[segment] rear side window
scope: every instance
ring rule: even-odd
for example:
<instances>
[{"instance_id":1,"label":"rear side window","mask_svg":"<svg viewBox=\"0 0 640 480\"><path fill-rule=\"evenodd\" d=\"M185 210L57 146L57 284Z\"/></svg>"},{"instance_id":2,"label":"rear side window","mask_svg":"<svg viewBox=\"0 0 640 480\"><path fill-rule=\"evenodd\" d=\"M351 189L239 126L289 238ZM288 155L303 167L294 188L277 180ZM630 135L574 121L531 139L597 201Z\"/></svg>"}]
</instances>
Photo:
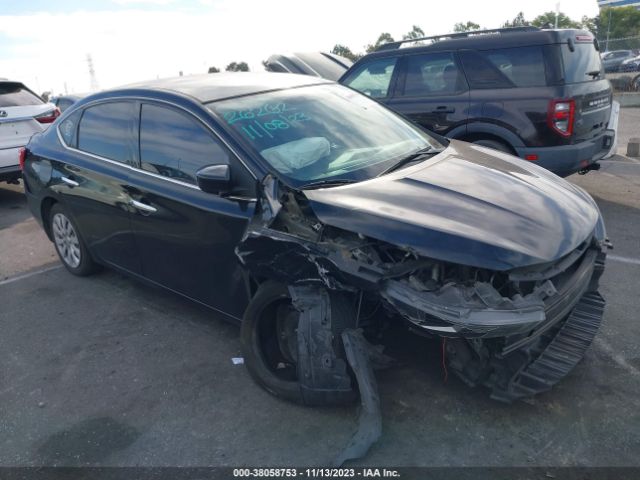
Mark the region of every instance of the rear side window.
<instances>
[{"instance_id":1,"label":"rear side window","mask_svg":"<svg viewBox=\"0 0 640 480\"><path fill-rule=\"evenodd\" d=\"M452 94L466 90L466 82L456 63L452 53L444 52L421 55L411 55L407 57L406 64L406 76L403 91L403 96L423 96Z\"/></svg>"},{"instance_id":2,"label":"rear side window","mask_svg":"<svg viewBox=\"0 0 640 480\"><path fill-rule=\"evenodd\" d=\"M396 66L397 58L385 58L372 61L362 65L358 68L342 83L367 95L374 98L383 98L388 96L391 80Z\"/></svg>"},{"instance_id":3,"label":"rear side window","mask_svg":"<svg viewBox=\"0 0 640 480\"><path fill-rule=\"evenodd\" d=\"M140 131L140 156L142 169L171 178L195 184L195 173L204 166L220 164L229 164L229 154L197 120L187 115L170 108L147 104L142 104Z\"/></svg>"},{"instance_id":4,"label":"rear side window","mask_svg":"<svg viewBox=\"0 0 640 480\"><path fill-rule=\"evenodd\" d=\"M78 122L83 112L79 110L74 112L68 117L63 121L62 121L58 127L61 136L65 144L70 147L77 147L77 140Z\"/></svg>"},{"instance_id":5,"label":"rear side window","mask_svg":"<svg viewBox=\"0 0 640 480\"><path fill-rule=\"evenodd\" d=\"M40 98L27 89L23 85L16 83L0 83L0 107L28 106L29 105L39 105L44 103Z\"/></svg>"},{"instance_id":6,"label":"rear side window","mask_svg":"<svg viewBox=\"0 0 640 480\"><path fill-rule=\"evenodd\" d=\"M113 160L135 166L134 155L134 136L136 121L135 105L131 102L111 102L90 107L85 110L80 121L78 133L78 149Z\"/></svg>"},{"instance_id":7,"label":"rear side window","mask_svg":"<svg viewBox=\"0 0 640 480\"><path fill-rule=\"evenodd\" d=\"M478 51L464 51L459 53L471 88L478 89L511 88L516 87L538 87L547 85L546 67L542 46L523 47Z\"/></svg>"}]
</instances>

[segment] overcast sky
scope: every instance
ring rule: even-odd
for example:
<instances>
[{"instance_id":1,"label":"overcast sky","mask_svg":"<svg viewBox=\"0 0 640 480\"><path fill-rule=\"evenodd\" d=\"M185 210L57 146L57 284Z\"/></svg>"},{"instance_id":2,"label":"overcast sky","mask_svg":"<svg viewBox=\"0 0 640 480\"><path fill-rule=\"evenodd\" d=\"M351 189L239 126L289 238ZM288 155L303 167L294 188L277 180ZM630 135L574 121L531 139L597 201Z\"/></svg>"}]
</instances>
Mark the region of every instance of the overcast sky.
<instances>
[{"instance_id":1,"label":"overcast sky","mask_svg":"<svg viewBox=\"0 0 640 480\"><path fill-rule=\"evenodd\" d=\"M206 72L211 65L223 69L231 61L246 61L252 70L262 70L261 61L272 54L294 51L328 51L337 43L345 44L355 51L362 51L366 44L373 43L381 32L388 32L398 39L416 23L428 34L449 33L457 22L473 21L487 28L496 28L522 10L528 20L546 11L555 10L558 0L445 0L396 0L392 1L360 0L98 0L0 0L0 76L22 81L38 92L49 90L60 93L67 87L68 92L87 92L91 86L86 57L91 53L98 83L101 89L153 78ZM596 0L561 0L560 9L572 18L581 19L583 15L595 16L598 10Z\"/></svg>"}]
</instances>

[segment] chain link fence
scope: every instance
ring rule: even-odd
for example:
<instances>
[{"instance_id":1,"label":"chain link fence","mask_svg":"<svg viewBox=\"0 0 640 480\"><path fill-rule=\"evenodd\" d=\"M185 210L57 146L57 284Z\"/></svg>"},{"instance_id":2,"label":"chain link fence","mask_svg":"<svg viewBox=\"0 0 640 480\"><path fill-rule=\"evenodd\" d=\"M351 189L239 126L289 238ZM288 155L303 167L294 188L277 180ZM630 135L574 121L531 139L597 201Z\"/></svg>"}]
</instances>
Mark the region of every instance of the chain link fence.
<instances>
[{"instance_id":1,"label":"chain link fence","mask_svg":"<svg viewBox=\"0 0 640 480\"><path fill-rule=\"evenodd\" d=\"M623 64L616 73L607 73L606 76L610 81L615 91L622 92L636 92L640 91L640 62L637 63ZM617 38L599 38L600 49L603 52L619 50L630 50L634 52L636 56L640 56L640 35Z\"/></svg>"}]
</instances>

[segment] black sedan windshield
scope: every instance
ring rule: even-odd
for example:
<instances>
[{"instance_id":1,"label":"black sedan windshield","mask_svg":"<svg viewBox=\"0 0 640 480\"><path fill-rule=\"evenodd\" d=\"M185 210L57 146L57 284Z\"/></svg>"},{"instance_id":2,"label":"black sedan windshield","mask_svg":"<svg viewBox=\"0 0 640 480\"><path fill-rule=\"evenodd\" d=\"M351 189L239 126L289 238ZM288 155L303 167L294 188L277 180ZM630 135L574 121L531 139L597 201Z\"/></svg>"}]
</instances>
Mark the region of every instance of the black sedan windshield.
<instances>
[{"instance_id":1,"label":"black sedan windshield","mask_svg":"<svg viewBox=\"0 0 640 480\"><path fill-rule=\"evenodd\" d=\"M360 181L374 177L405 157L421 150L440 150L443 145L386 108L358 93L338 85L320 85L254 95L209 103L208 107L222 118L225 126L233 131L265 161L282 176L296 187L327 181Z\"/></svg>"}]
</instances>

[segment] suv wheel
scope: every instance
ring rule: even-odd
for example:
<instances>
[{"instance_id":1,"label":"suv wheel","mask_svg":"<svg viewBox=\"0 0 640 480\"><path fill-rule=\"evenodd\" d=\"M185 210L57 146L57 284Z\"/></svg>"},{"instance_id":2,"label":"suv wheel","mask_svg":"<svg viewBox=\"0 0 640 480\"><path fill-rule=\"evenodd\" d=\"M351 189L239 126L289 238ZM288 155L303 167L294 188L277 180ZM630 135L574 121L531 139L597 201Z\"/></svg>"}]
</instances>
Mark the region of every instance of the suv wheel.
<instances>
[{"instance_id":1,"label":"suv wheel","mask_svg":"<svg viewBox=\"0 0 640 480\"><path fill-rule=\"evenodd\" d=\"M83 241L77 227L62 206L55 204L51 209L49 221L54 245L60 259L68 271L75 275L81 276L85 276L90 274L97 270L97 266L91 257L86 246Z\"/></svg>"}]
</instances>

